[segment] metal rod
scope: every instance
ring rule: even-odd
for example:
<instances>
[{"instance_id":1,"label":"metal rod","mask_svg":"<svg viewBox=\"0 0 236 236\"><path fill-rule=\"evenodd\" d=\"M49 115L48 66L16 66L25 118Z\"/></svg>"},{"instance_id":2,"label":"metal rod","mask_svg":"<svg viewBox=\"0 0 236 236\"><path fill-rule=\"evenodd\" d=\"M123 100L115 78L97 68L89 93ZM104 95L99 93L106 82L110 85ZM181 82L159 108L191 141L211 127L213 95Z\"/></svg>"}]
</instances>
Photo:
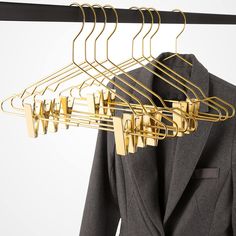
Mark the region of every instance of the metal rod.
<instances>
[{"instance_id":1,"label":"metal rod","mask_svg":"<svg viewBox=\"0 0 236 236\"><path fill-rule=\"evenodd\" d=\"M36 4L22 3L0 2L0 21L30 21L53 22L82 22L82 16L79 8L75 7L59 5L50 5ZM185 12L187 20L187 24L236 24L236 15L211 14L205 13L193 13ZM119 16L119 23L141 23L141 19L140 15L137 10L121 9L116 9ZM183 23L182 15L177 12L160 11L162 23ZM90 8L85 7L86 22L94 22L93 15ZM108 20L111 23L115 21L114 14L111 9L106 9ZM104 22L104 17L102 11L99 9L95 9L97 14L97 22ZM151 22L150 16L146 11L146 22ZM159 20L155 17L155 23Z\"/></svg>"}]
</instances>

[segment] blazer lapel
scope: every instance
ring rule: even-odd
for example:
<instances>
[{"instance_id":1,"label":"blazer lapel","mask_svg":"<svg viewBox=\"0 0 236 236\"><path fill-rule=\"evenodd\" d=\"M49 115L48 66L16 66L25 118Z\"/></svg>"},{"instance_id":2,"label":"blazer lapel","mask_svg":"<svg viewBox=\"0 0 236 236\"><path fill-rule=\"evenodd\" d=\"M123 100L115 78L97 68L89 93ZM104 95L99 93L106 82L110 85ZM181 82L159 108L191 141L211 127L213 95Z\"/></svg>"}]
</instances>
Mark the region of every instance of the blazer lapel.
<instances>
[{"instance_id":1,"label":"blazer lapel","mask_svg":"<svg viewBox=\"0 0 236 236\"><path fill-rule=\"evenodd\" d=\"M164 219L164 224L165 224L175 208L183 193L191 177L200 157L210 133L213 122L199 121L197 131L193 132L192 134L186 135L177 138L177 141L173 166L170 186L167 201ZM181 55L192 62L193 66L192 65L191 75L189 80L201 88L205 95L209 97L209 74L206 68L198 61L194 55L190 54L185 55ZM200 109L201 112L209 112L209 107L205 106L201 106ZM190 90L186 92L191 96Z\"/></svg>"},{"instance_id":2,"label":"blazer lapel","mask_svg":"<svg viewBox=\"0 0 236 236\"><path fill-rule=\"evenodd\" d=\"M141 148L138 153L130 154L124 159L128 166L128 171L133 181L132 182L133 187L137 202L140 209L140 213L149 228L155 228L155 231L158 231L160 233L157 235L164 235L164 231L160 209L159 202L159 197L158 178L158 174L156 166L157 164L157 157L156 152L154 148L150 148Z\"/></svg>"},{"instance_id":3,"label":"blazer lapel","mask_svg":"<svg viewBox=\"0 0 236 236\"><path fill-rule=\"evenodd\" d=\"M174 161L170 186L168 196L165 214L164 219L164 224L166 223L171 214L175 208L183 193L191 177L199 159L204 148L205 144L207 140L212 126L212 122L200 122L199 124L198 131L195 132L189 135L186 135L177 139L177 143Z\"/></svg>"}]
</instances>

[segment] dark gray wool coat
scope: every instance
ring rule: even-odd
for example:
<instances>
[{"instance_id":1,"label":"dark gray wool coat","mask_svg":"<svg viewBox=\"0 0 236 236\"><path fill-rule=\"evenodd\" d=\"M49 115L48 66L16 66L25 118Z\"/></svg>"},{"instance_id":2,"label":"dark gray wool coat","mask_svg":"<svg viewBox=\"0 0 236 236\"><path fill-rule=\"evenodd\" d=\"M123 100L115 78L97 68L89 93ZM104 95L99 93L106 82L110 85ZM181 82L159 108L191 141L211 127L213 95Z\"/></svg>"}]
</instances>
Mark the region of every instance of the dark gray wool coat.
<instances>
[{"instance_id":1,"label":"dark gray wool coat","mask_svg":"<svg viewBox=\"0 0 236 236\"><path fill-rule=\"evenodd\" d=\"M183 137L171 138L160 141L158 147L141 148L135 153L122 157L116 154L114 139L114 134L110 132L99 131L95 153L81 227L80 236L114 236L116 232L118 223L121 218L121 225L120 236L232 236L236 236L236 117L219 123L200 121L197 131ZM175 57L164 62L168 66L200 87L207 96L217 96L236 106L236 87L224 81L209 73L205 67L191 54L181 55L193 63L192 67ZM134 77L166 99L176 99L180 100L186 98L180 92L158 78L143 67L130 71ZM164 77L166 76L151 64L146 65ZM170 53L163 53L157 59L161 61ZM138 97L141 96L134 90L126 88ZM201 111L208 112L209 108L202 106ZM117 90L130 101L132 100ZM134 86L139 86L130 80ZM124 78L129 79L124 75L120 75ZM157 104L159 102L153 98Z\"/></svg>"}]
</instances>

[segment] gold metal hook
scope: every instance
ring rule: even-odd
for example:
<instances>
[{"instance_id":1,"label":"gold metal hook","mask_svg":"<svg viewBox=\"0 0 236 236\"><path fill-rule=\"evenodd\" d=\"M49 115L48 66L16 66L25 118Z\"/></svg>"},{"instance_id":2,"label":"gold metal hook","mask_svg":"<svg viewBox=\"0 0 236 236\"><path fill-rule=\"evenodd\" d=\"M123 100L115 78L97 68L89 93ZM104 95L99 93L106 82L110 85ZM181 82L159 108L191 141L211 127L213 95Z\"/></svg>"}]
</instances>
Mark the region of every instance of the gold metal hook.
<instances>
[{"instance_id":1,"label":"gold metal hook","mask_svg":"<svg viewBox=\"0 0 236 236\"><path fill-rule=\"evenodd\" d=\"M82 26L79 32L73 40L72 43L72 60L74 63L75 59L75 42L76 40L82 32L84 28L85 24L85 13L82 6L79 4L75 2L76 3L73 3L69 6L78 7L79 7L81 11L83 17L82 22Z\"/></svg>"},{"instance_id":2,"label":"gold metal hook","mask_svg":"<svg viewBox=\"0 0 236 236\"><path fill-rule=\"evenodd\" d=\"M228 118L228 113L226 109L218 103L213 101L210 99L204 99L200 101L203 103L204 103L218 112L219 114L219 120L224 120ZM153 59L159 64L163 66L188 83L199 90L203 97L205 97L205 95L201 89L194 84L184 78L169 68L165 65L155 59L150 50L150 54ZM205 103L207 102L204 102L208 100L219 107L224 110L226 114L224 119L223 117L222 119L222 115L220 110L216 107L208 103L208 104ZM179 10L175 10L181 12L184 18L184 27L177 37L178 38L182 33L185 29L186 25L186 18L185 14L181 11ZM156 9L152 8L148 8L154 10L158 16L159 20L159 25L157 29L158 32L160 25L161 21L161 17L159 12ZM187 88L196 96L195 92L190 88L188 86ZM227 105L232 108L232 115L233 113L233 108L229 105L231 104L225 103ZM180 58L185 61L186 60L177 54L179 58ZM156 31L153 36L151 38L157 33ZM189 62L187 61L186 61L187 63ZM150 49L152 48L151 46ZM223 103L225 102L224 100ZM171 55L170 57L172 57Z\"/></svg>"},{"instance_id":3,"label":"gold metal hook","mask_svg":"<svg viewBox=\"0 0 236 236\"><path fill-rule=\"evenodd\" d=\"M93 7L97 7L101 9L103 13L104 17L104 22L103 27L101 31L95 39L94 44L94 56L96 62L97 60L96 61L97 56L97 49L96 51L97 47L97 42L99 38L103 33L105 30L107 23L107 17L106 13L104 9L104 7L102 7L102 6L98 4L95 4L91 6Z\"/></svg>"},{"instance_id":4,"label":"gold metal hook","mask_svg":"<svg viewBox=\"0 0 236 236\"><path fill-rule=\"evenodd\" d=\"M144 27L145 21L144 15L142 11L140 10L141 9L135 6L132 7L128 9L132 10L136 10L139 11L140 15L141 15L142 21L140 29L134 37L133 36L132 43L132 58L134 58L134 43L136 39L142 31Z\"/></svg>"},{"instance_id":5,"label":"gold metal hook","mask_svg":"<svg viewBox=\"0 0 236 236\"><path fill-rule=\"evenodd\" d=\"M150 56L152 56L152 41L153 37L157 34L160 28L161 22L161 16L159 12L154 8L149 8L150 11L153 11L157 14L158 18L158 26L156 30L150 38Z\"/></svg>"},{"instance_id":6,"label":"gold metal hook","mask_svg":"<svg viewBox=\"0 0 236 236\"><path fill-rule=\"evenodd\" d=\"M143 36L142 43L142 56L144 56L144 45L145 39L152 30L154 22L154 20L153 16L151 12L148 8L144 7L141 7L140 9L141 11L144 10L149 12L151 18L151 22L150 27L146 34Z\"/></svg>"},{"instance_id":7,"label":"gold metal hook","mask_svg":"<svg viewBox=\"0 0 236 236\"><path fill-rule=\"evenodd\" d=\"M84 52L86 63L87 61L87 44L88 40L91 36L95 30L96 25L97 21L96 14L94 8L89 4L86 3L82 5L82 7L86 7L85 6L90 8L92 10L94 22L92 23L94 23L91 31L88 35L85 40L85 45ZM83 11L84 13L84 10ZM85 16L85 13L84 14Z\"/></svg>"},{"instance_id":8,"label":"gold metal hook","mask_svg":"<svg viewBox=\"0 0 236 236\"><path fill-rule=\"evenodd\" d=\"M103 7L104 9L108 8L112 9L115 15L115 26L113 30L109 36L106 41L106 57L108 61L109 55L109 41L116 31L118 26L118 20L119 22L118 18L119 20L118 14L116 10L113 6L109 5L104 5ZM107 21L107 18L106 19Z\"/></svg>"},{"instance_id":9,"label":"gold metal hook","mask_svg":"<svg viewBox=\"0 0 236 236\"><path fill-rule=\"evenodd\" d=\"M182 29L178 35L176 36L175 47L175 52L177 55L178 51L178 46L177 48L178 44L178 39L180 36L184 31L186 27L186 22L187 24L186 19L186 17L184 13L183 11L182 13L182 11L178 9L174 9L173 12L178 12L182 14L180 15L182 15L184 20L184 24Z\"/></svg>"}]
</instances>

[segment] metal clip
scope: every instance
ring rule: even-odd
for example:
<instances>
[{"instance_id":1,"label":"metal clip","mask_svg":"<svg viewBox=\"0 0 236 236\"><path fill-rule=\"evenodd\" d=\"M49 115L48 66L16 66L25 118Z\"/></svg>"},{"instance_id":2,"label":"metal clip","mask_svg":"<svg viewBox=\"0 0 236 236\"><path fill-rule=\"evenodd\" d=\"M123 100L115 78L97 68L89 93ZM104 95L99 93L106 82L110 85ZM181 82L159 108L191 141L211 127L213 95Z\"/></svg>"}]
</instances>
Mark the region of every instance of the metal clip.
<instances>
[{"instance_id":1,"label":"metal clip","mask_svg":"<svg viewBox=\"0 0 236 236\"><path fill-rule=\"evenodd\" d=\"M33 112L35 116L35 129L37 130L38 134L46 134L47 130L46 131L45 120L43 120L45 118L44 111L44 105L43 101L38 100L36 101L35 101L34 105ZM42 117L43 119L41 119Z\"/></svg>"},{"instance_id":2,"label":"metal clip","mask_svg":"<svg viewBox=\"0 0 236 236\"><path fill-rule=\"evenodd\" d=\"M24 106L26 121L27 125L28 133L30 137L35 138L38 136L38 130L36 126L35 125L35 119L36 119L38 118L34 118L33 110L31 104L25 104Z\"/></svg>"},{"instance_id":3,"label":"metal clip","mask_svg":"<svg viewBox=\"0 0 236 236\"><path fill-rule=\"evenodd\" d=\"M123 121L121 117L113 117L114 135L115 139L116 153L119 155L127 155L127 150L125 142L125 137L124 132Z\"/></svg>"},{"instance_id":4,"label":"metal clip","mask_svg":"<svg viewBox=\"0 0 236 236\"><path fill-rule=\"evenodd\" d=\"M156 120L161 121L162 117L162 111L158 111L158 113L156 113L156 111L152 109L150 109L149 112L150 115L144 115L143 118L143 133L145 134L144 143L146 145L153 146L157 146L158 144L158 134L160 130L160 128L158 128L159 124ZM154 119L150 118L153 117ZM148 137L149 136L151 137Z\"/></svg>"},{"instance_id":5,"label":"metal clip","mask_svg":"<svg viewBox=\"0 0 236 236\"><path fill-rule=\"evenodd\" d=\"M114 113L114 108L113 110L114 105L112 103L115 99L115 95L109 91L107 90L103 90L99 91L95 92L97 93L87 95L88 107L90 113L92 114L109 115L113 115Z\"/></svg>"},{"instance_id":6,"label":"metal clip","mask_svg":"<svg viewBox=\"0 0 236 236\"><path fill-rule=\"evenodd\" d=\"M123 123L125 138L125 144L126 148L129 153L135 153L136 151L137 144L136 141L136 139L133 134L132 136L130 133L134 133L134 116L135 115L131 114L124 113L123 116Z\"/></svg>"},{"instance_id":7,"label":"metal clip","mask_svg":"<svg viewBox=\"0 0 236 236\"><path fill-rule=\"evenodd\" d=\"M61 120L64 122L68 122L70 121L70 117L72 113L73 110L74 98L68 97L70 98L66 97L61 97L60 100L61 107L60 108L60 112L63 116L63 118ZM62 124L62 127L65 127L67 130L69 127L69 125L67 124Z\"/></svg>"},{"instance_id":8,"label":"metal clip","mask_svg":"<svg viewBox=\"0 0 236 236\"><path fill-rule=\"evenodd\" d=\"M186 126L186 124L185 119L181 116L185 114L182 113L182 111L187 112L188 106L188 102L184 101L173 101L172 103L172 107L175 108L180 108L178 109L174 109L175 113L173 113L173 121L176 122L179 128L179 131L177 135L178 137L182 137L184 134L184 132L180 130L185 130ZM174 136L176 133L176 131L173 131Z\"/></svg>"},{"instance_id":9,"label":"metal clip","mask_svg":"<svg viewBox=\"0 0 236 236\"><path fill-rule=\"evenodd\" d=\"M105 109L105 114L109 116L111 116L115 114L114 109L114 104L111 104L114 102L115 98L115 94L109 91L110 90L105 90L104 93L104 104L106 108ZM115 90L111 90L114 91L115 93Z\"/></svg>"},{"instance_id":10,"label":"metal clip","mask_svg":"<svg viewBox=\"0 0 236 236\"><path fill-rule=\"evenodd\" d=\"M53 132L57 132L58 130L59 122L59 118L61 107L60 99L59 98L55 98L55 100L54 98L52 102L51 100L50 107L50 113L52 117L52 122L49 122L48 127L48 131Z\"/></svg>"},{"instance_id":11,"label":"metal clip","mask_svg":"<svg viewBox=\"0 0 236 236\"><path fill-rule=\"evenodd\" d=\"M138 115L140 116L135 116L134 121L135 128L134 126L134 132L137 133L138 136L135 137L137 141L136 140L137 146L138 147L144 148L146 145L146 144L144 136L142 136L144 128L143 127L143 115Z\"/></svg>"},{"instance_id":12,"label":"metal clip","mask_svg":"<svg viewBox=\"0 0 236 236\"><path fill-rule=\"evenodd\" d=\"M47 120L44 120L44 125L43 125L45 132L46 133L47 133L49 125L49 123L52 123L48 121L50 120L49 119L51 114L51 104L52 104L51 100L44 100L43 105L42 103L42 107L44 118Z\"/></svg>"},{"instance_id":13,"label":"metal clip","mask_svg":"<svg viewBox=\"0 0 236 236\"><path fill-rule=\"evenodd\" d=\"M151 146L157 146L157 139L153 138L153 132L155 132L155 121L148 115L144 115L143 118L143 126L144 134L146 135L145 140L145 144ZM148 137L149 136L151 137Z\"/></svg>"},{"instance_id":14,"label":"metal clip","mask_svg":"<svg viewBox=\"0 0 236 236\"><path fill-rule=\"evenodd\" d=\"M188 104L187 111L191 117L193 117L197 116L200 108L200 101L196 99L188 99L186 100ZM187 134L188 133L190 133L190 132L195 130L195 125L193 120L190 120L188 130Z\"/></svg>"},{"instance_id":15,"label":"metal clip","mask_svg":"<svg viewBox=\"0 0 236 236\"><path fill-rule=\"evenodd\" d=\"M160 131L160 128L157 127L160 125L159 122L155 122L156 124L155 123L156 126L153 131L157 134L155 134L156 138L155 136L156 140L156 146L158 146L158 140L159 142L158 136L160 135L158 135ZM156 113L155 118L157 120L161 122L162 118L162 111L158 111L158 113Z\"/></svg>"},{"instance_id":16,"label":"metal clip","mask_svg":"<svg viewBox=\"0 0 236 236\"><path fill-rule=\"evenodd\" d=\"M113 117L114 134L115 138L116 148L117 154L121 155L125 155L128 153L134 153L136 152L137 144L137 138L131 133L134 133L134 115L132 114L128 114L124 113L122 118L118 117Z\"/></svg>"},{"instance_id":17,"label":"metal clip","mask_svg":"<svg viewBox=\"0 0 236 236\"><path fill-rule=\"evenodd\" d=\"M99 91L99 96L98 94L99 99L98 106L99 106L98 111L99 114L104 115L106 110L105 107L105 103L103 90Z\"/></svg>"}]
</instances>

